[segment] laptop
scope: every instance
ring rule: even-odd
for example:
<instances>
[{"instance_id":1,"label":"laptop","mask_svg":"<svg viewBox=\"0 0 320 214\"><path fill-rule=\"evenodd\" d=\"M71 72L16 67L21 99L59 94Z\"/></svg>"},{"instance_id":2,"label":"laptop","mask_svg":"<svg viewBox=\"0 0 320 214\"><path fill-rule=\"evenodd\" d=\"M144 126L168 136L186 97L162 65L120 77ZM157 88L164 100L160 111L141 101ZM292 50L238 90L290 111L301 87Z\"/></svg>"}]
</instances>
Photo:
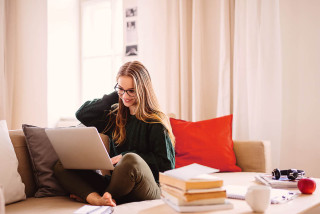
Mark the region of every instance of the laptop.
<instances>
[{"instance_id":1,"label":"laptop","mask_svg":"<svg viewBox=\"0 0 320 214\"><path fill-rule=\"evenodd\" d=\"M65 169L78 169L101 170L113 170L114 168L108 153L100 136L96 128L94 127L70 127L66 128L62 128L44 129L47 135L62 164Z\"/></svg>"}]
</instances>

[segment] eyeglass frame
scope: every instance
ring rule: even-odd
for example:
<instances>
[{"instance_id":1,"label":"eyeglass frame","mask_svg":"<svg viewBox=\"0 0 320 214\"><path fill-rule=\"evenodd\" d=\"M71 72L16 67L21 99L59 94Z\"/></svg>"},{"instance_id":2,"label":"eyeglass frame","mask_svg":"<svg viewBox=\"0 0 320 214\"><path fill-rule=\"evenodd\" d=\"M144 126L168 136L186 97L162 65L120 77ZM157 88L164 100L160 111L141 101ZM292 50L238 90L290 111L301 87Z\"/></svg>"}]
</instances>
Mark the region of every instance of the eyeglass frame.
<instances>
[{"instance_id":1,"label":"eyeglass frame","mask_svg":"<svg viewBox=\"0 0 320 214\"><path fill-rule=\"evenodd\" d=\"M129 95L127 96L134 97L136 96L136 91L135 93L134 91L135 95L133 95L133 96L128 93L128 91L133 90L131 89L128 90L120 89L124 91L122 94L118 92L120 91L116 90L121 88L118 87L118 82L114 87L115 91L120 95L124 95L126 93Z\"/></svg>"}]
</instances>

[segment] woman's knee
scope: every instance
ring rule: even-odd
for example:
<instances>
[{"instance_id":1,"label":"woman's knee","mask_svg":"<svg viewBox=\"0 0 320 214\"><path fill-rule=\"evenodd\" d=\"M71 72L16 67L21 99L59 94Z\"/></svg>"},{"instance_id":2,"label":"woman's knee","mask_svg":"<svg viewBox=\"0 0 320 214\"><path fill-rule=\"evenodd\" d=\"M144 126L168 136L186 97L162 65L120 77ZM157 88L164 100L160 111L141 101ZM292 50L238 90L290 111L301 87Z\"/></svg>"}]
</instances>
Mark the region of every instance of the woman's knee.
<instances>
[{"instance_id":1,"label":"woman's knee","mask_svg":"<svg viewBox=\"0 0 320 214\"><path fill-rule=\"evenodd\" d=\"M123 169L126 171L135 170L141 171L141 169L148 167L147 163L138 155L134 153L128 153L124 155L116 166L116 167L118 170Z\"/></svg>"},{"instance_id":2,"label":"woman's knee","mask_svg":"<svg viewBox=\"0 0 320 214\"><path fill-rule=\"evenodd\" d=\"M138 155L134 153L128 153L124 155L121 159L121 164L125 165L129 164L127 165L132 165L132 166L141 164L145 163L143 159Z\"/></svg>"}]
</instances>

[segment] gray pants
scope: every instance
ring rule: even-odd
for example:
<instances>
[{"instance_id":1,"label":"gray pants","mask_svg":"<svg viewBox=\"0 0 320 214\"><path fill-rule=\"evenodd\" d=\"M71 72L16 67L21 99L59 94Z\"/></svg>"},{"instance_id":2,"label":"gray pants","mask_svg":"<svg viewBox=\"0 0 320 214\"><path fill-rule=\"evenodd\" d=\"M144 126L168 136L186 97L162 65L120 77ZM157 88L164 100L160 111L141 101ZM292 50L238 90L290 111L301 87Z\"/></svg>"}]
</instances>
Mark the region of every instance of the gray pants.
<instances>
[{"instance_id":1,"label":"gray pants","mask_svg":"<svg viewBox=\"0 0 320 214\"><path fill-rule=\"evenodd\" d=\"M88 195L93 192L97 192L102 196L105 192L109 192L118 204L136 201L159 199L160 197L160 189L154 179L152 172L147 164L139 155L132 153L128 153L123 156L116 166L112 174L111 178L107 176L103 176L91 170L68 170L63 168L62 164L58 161L54 168L54 172L56 177L67 192L80 196L85 202Z\"/></svg>"}]
</instances>

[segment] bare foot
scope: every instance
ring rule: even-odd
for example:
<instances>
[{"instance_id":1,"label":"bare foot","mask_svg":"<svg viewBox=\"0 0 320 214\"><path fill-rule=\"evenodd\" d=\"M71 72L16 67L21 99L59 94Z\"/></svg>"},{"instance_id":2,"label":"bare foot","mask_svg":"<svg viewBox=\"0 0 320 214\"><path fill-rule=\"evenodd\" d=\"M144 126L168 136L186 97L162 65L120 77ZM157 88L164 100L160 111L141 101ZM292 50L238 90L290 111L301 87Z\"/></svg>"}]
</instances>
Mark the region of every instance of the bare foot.
<instances>
[{"instance_id":1,"label":"bare foot","mask_svg":"<svg viewBox=\"0 0 320 214\"><path fill-rule=\"evenodd\" d=\"M112 207L116 206L116 201L113 199L112 198L111 194L107 192L106 191L102 197L101 197L104 202L111 205L107 205L110 206L114 206Z\"/></svg>"},{"instance_id":2,"label":"bare foot","mask_svg":"<svg viewBox=\"0 0 320 214\"><path fill-rule=\"evenodd\" d=\"M116 205L114 198L113 200L111 194L107 192L101 197L98 193L94 192L88 195L86 199L89 204L99 206L116 206Z\"/></svg>"},{"instance_id":3,"label":"bare foot","mask_svg":"<svg viewBox=\"0 0 320 214\"><path fill-rule=\"evenodd\" d=\"M74 199L79 202L83 202L84 204L85 201L83 199L76 195L72 194L70 194L70 198L73 199Z\"/></svg>"}]
</instances>

